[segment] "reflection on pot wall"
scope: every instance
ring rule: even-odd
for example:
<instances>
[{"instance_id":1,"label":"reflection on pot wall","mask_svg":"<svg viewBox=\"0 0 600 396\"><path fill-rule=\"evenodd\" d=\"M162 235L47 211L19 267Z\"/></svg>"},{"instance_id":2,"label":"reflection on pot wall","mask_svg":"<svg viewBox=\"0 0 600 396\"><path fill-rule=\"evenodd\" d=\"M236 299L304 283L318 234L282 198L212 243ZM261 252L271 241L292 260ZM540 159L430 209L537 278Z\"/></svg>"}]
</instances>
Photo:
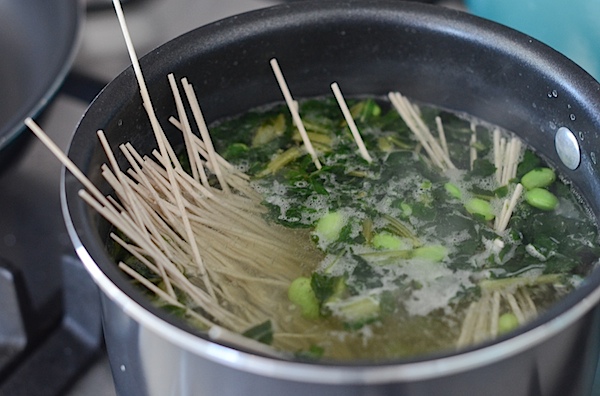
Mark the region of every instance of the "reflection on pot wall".
<instances>
[{"instance_id":1,"label":"reflection on pot wall","mask_svg":"<svg viewBox=\"0 0 600 396\"><path fill-rule=\"evenodd\" d=\"M505 0L501 1L493 0L465 0L466 6L472 13L504 24L521 31L551 46L569 57L596 78L600 80L600 25L597 20L600 15L600 0Z\"/></svg>"}]
</instances>

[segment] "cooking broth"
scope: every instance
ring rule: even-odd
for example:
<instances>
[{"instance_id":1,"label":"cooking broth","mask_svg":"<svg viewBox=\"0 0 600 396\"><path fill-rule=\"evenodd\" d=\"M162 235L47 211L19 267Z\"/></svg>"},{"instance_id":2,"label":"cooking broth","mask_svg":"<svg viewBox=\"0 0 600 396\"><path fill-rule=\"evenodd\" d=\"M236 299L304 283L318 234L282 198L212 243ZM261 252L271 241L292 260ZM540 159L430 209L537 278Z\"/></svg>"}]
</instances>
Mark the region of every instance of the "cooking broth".
<instances>
[{"instance_id":1,"label":"cooking broth","mask_svg":"<svg viewBox=\"0 0 600 396\"><path fill-rule=\"evenodd\" d=\"M401 112L387 100L368 98L349 100L350 109L372 161L362 157L335 100L322 98L300 101L299 110L311 141L323 166L318 170L305 148L285 105L271 105L211 125L211 133L217 151L240 171L250 176L253 189L260 194L267 222L274 230L294 231L290 246L305 257L281 286L269 289L258 283L246 285L248 295L263 293L264 311L255 318L256 326L245 330L243 334L302 359L363 360L374 361L395 359L453 350L496 337L527 323L578 285L596 262L599 255L597 226L568 184L535 153L509 132L429 106L407 106ZM419 119L436 137L417 137ZM184 166L189 160L186 152L179 157ZM202 306L191 306L194 311L203 312ZM171 310L186 312L168 305Z\"/></svg>"},{"instance_id":2,"label":"cooking broth","mask_svg":"<svg viewBox=\"0 0 600 396\"><path fill-rule=\"evenodd\" d=\"M598 258L596 224L566 184L530 148L520 148L514 159L516 174L505 184L497 181L494 146L499 130L431 107L420 107L421 117L431 131L437 131L436 116L442 122L448 154L456 169L438 169L396 110L386 103L369 99L352 101L352 112L373 161L369 163L362 158L334 99L302 101L300 111L306 128L320 154L323 168L317 171L307 155L285 157L301 143L296 129L282 106L259 110L213 126L212 131L224 156L253 177L253 186L263 195L270 221L292 228L306 228L325 257L318 263L307 263L302 277L311 287L309 292L290 290L292 301L289 316L302 315L311 321L305 333L317 332L323 335L298 342L300 353L319 351L331 358L389 359L454 348L490 338L532 319L578 284ZM528 184L504 230L495 229L494 222L519 181ZM550 175L540 186L527 180L544 171ZM530 198L538 192L550 198L549 207ZM502 131L500 139L508 143L516 136ZM466 320L474 322L472 330Z\"/></svg>"}]
</instances>

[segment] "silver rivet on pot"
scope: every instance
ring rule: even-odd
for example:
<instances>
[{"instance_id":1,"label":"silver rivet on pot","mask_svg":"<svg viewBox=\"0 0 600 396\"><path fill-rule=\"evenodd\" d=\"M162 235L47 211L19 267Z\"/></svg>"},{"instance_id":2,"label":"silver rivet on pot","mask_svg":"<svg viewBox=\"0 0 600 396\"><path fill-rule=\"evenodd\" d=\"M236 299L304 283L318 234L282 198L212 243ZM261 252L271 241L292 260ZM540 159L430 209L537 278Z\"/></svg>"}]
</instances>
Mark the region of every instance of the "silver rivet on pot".
<instances>
[{"instance_id":1,"label":"silver rivet on pot","mask_svg":"<svg viewBox=\"0 0 600 396\"><path fill-rule=\"evenodd\" d=\"M555 145L558 156L566 167L574 171L579 165L581 160L581 154L580 147L575 135L567 127L560 127L555 136Z\"/></svg>"}]
</instances>

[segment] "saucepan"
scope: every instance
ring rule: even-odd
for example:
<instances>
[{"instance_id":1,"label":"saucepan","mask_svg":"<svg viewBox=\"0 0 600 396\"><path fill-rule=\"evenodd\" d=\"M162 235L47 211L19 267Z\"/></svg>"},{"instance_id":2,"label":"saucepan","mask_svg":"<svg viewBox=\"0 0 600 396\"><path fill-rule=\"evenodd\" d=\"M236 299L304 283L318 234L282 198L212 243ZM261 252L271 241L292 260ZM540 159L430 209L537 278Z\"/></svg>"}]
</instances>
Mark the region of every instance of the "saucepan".
<instances>
[{"instance_id":1,"label":"saucepan","mask_svg":"<svg viewBox=\"0 0 600 396\"><path fill-rule=\"evenodd\" d=\"M9 2L5 1L0 3L0 53L2 57L0 64L0 147L2 154L0 161L4 164L14 157L23 145L16 142L22 136L29 136L21 133L25 130L22 120L27 117L37 117L46 107L61 86L69 71L78 47L81 24L84 8L79 0L61 0L44 2Z\"/></svg>"},{"instance_id":2,"label":"saucepan","mask_svg":"<svg viewBox=\"0 0 600 396\"><path fill-rule=\"evenodd\" d=\"M600 215L600 179L596 164L600 142L600 85L580 67L545 45L521 33L463 12L430 5L388 0L335 0L294 2L236 16L190 31L144 56L140 62L158 118L164 120L177 113L166 77L171 72L194 83L208 123L265 104L282 100L268 60L277 57L295 98L325 95L332 81L338 81L346 95L383 95L394 89L415 100L471 115L516 133L572 181L588 202L592 213ZM103 320L107 348L117 391L123 395L428 395L577 395L590 393L598 358L600 272L591 272L582 285L538 318L510 335L460 351L380 363L312 363L274 358L216 342L154 306L119 270L106 247L110 226L78 197L80 183L67 172L64 177L62 200L65 219L76 251L102 292ZM116 153L118 145L128 141L147 154L156 146L133 72L130 67L108 84L85 112L74 134L68 155L105 194L111 191L101 178L100 167L106 160L95 133L102 128ZM566 133L566 143L555 138Z\"/></svg>"}]
</instances>

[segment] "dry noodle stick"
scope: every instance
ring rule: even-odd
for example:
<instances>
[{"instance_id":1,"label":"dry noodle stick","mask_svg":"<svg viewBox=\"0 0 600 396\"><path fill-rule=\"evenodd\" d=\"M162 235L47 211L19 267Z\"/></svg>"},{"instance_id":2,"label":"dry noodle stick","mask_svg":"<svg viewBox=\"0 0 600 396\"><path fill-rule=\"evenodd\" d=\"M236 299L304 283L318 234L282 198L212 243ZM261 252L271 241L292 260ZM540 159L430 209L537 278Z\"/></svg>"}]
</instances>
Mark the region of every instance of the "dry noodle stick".
<instances>
[{"instance_id":1,"label":"dry noodle stick","mask_svg":"<svg viewBox=\"0 0 600 396\"><path fill-rule=\"evenodd\" d=\"M282 272L280 268L273 268L274 261L284 259L288 261L301 259L303 256L297 257L292 256L284 257L277 257L263 253L256 252L247 257L240 257L240 254L248 253L248 250L241 241L236 243L236 242L218 232L212 231L212 235L208 234L206 240L206 244L210 241L217 243L226 248L221 254L225 257L229 257L233 262L244 263L246 267L253 267L253 269L260 269L266 273L269 273L269 276L275 279L281 277L285 279L289 271L284 269ZM208 245L204 247L208 250L210 250L212 246Z\"/></svg>"},{"instance_id":2,"label":"dry noodle stick","mask_svg":"<svg viewBox=\"0 0 600 396\"><path fill-rule=\"evenodd\" d=\"M198 217L193 219L194 221L194 225L201 230L205 227L209 227L216 230L220 229L227 232L231 235L249 241L254 245L259 247L272 249L276 251L278 250L285 256L295 257L296 254L293 249L284 248L280 245L282 241L273 240L272 238L264 237L255 234L252 229L227 229L216 219L202 218ZM276 257L281 257L279 251Z\"/></svg>"},{"instance_id":3,"label":"dry noodle stick","mask_svg":"<svg viewBox=\"0 0 600 396\"><path fill-rule=\"evenodd\" d=\"M68 157L62 151L39 126L29 116L24 122L35 135L76 178L79 182L83 184L93 196L105 206L110 206L111 204L106 198Z\"/></svg>"},{"instance_id":4,"label":"dry noodle stick","mask_svg":"<svg viewBox=\"0 0 600 396\"><path fill-rule=\"evenodd\" d=\"M521 142L519 138L513 137L506 147L505 158L503 168L503 172L501 185L505 185L509 183L516 175L517 167L520 154L521 146Z\"/></svg>"},{"instance_id":5,"label":"dry noodle stick","mask_svg":"<svg viewBox=\"0 0 600 396\"><path fill-rule=\"evenodd\" d=\"M282 258L272 255L268 255L273 253L257 252L247 253L247 246L251 243L241 239L236 240L232 235L225 235L217 230L209 229L205 229L203 242L206 244L205 249L209 250L214 249L215 243L220 243L219 248L224 248L221 254L229 257L235 261L240 262L247 262L257 269L261 267L261 263L267 264L262 269L266 272L271 272L269 276L274 276L277 270L276 268L270 268L273 261ZM242 254L246 253L244 256L239 256L240 252ZM252 242L250 238L249 242ZM240 236L235 237L240 238Z\"/></svg>"},{"instance_id":6,"label":"dry noodle stick","mask_svg":"<svg viewBox=\"0 0 600 396\"><path fill-rule=\"evenodd\" d=\"M119 261L118 267L148 289L170 304L180 307L185 307L180 303L171 295L166 293L148 280L148 279L141 275L136 271L124 263Z\"/></svg>"},{"instance_id":7,"label":"dry noodle stick","mask_svg":"<svg viewBox=\"0 0 600 396\"><path fill-rule=\"evenodd\" d=\"M165 144L166 139L154 111L141 69L136 52L135 52L119 0L113 0L114 7L116 12L131 60L138 83L145 108L150 120L160 151L163 156L168 153ZM213 288L199 253L197 249L195 240L189 226L189 222L186 218L181 202L180 195L176 184L171 184L174 188L174 194L179 204L182 215L182 220L188 234L187 236L194 252L194 259L200 269L206 287L210 294L214 295ZM169 174L169 178L172 182L173 169L170 166L166 168ZM180 164L177 160L174 164Z\"/></svg>"},{"instance_id":8,"label":"dry noodle stick","mask_svg":"<svg viewBox=\"0 0 600 396\"><path fill-rule=\"evenodd\" d=\"M209 336L213 341L224 342L244 348L250 348L251 350L259 352L269 356L281 358L288 358L284 353L279 352L268 346L255 340L246 338L239 334L230 331L220 326L213 326L209 331Z\"/></svg>"},{"instance_id":9,"label":"dry noodle stick","mask_svg":"<svg viewBox=\"0 0 600 396\"><path fill-rule=\"evenodd\" d=\"M222 172L224 168L228 173L228 177L225 181L229 186L245 195L257 195L257 193L245 183L250 177L244 173L240 172L222 157L218 153L214 152L214 154ZM204 158L207 158L209 155L205 148L205 144L197 136L193 135L193 143L195 147ZM180 130L182 130L181 123L171 116L169 120L172 124ZM215 167L209 162L206 163L207 168L216 173Z\"/></svg>"},{"instance_id":10,"label":"dry noodle stick","mask_svg":"<svg viewBox=\"0 0 600 396\"><path fill-rule=\"evenodd\" d=\"M447 157L449 158L449 150L447 144L447 142L444 129L443 124L440 117L436 115L435 119L441 146Z\"/></svg>"},{"instance_id":11,"label":"dry noodle stick","mask_svg":"<svg viewBox=\"0 0 600 396\"><path fill-rule=\"evenodd\" d=\"M136 208L134 214L135 218L135 222L139 231L143 234L145 238L150 238L150 233L156 236L157 232L153 227L146 213L141 209L142 205L145 200L144 196L145 190L141 194L139 191L141 187L128 179L124 182L129 188L129 198L133 205L129 205ZM102 174L103 176L113 188L118 195L122 195L125 188L112 173L109 168L104 165ZM126 211L126 208L121 208L120 211ZM169 284L167 288L171 288Z\"/></svg>"},{"instance_id":12,"label":"dry noodle stick","mask_svg":"<svg viewBox=\"0 0 600 396\"><path fill-rule=\"evenodd\" d=\"M492 307L490 327L490 332L491 338L495 338L498 333L498 321L500 313L500 307L501 297L499 291L494 291L492 297Z\"/></svg>"},{"instance_id":13,"label":"dry noodle stick","mask_svg":"<svg viewBox=\"0 0 600 396\"><path fill-rule=\"evenodd\" d=\"M352 116L348 108L338 84L335 82L331 84L331 88L338 103L345 119L350 129L356 143L359 149L360 154L367 162L371 163L372 159L367 150L360 134Z\"/></svg>"},{"instance_id":14,"label":"dry noodle stick","mask_svg":"<svg viewBox=\"0 0 600 396\"><path fill-rule=\"evenodd\" d=\"M144 162L144 166L150 167L154 170L153 174L156 178L161 180L162 184L170 187L172 183L180 182L182 177L186 179L198 190L198 192L205 196L211 196L213 188L211 185L205 186L197 182L181 168L174 169L173 180L170 179L171 175L166 170L169 166L170 160L161 155L157 150L153 150L152 154L158 161L158 163L147 157ZM182 183L177 183L177 185L181 185L190 184L187 182Z\"/></svg>"},{"instance_id":15,"label":"dry noodle stick","mask_svg":"<svg viewBox=\"0 0 600 396\"><path fill-rule=\"evenodd\" d=\"M295 263L296 268L301 268L300 266L310 254L302 251L296 251L286 252L285 249L272 249L272 252L264 252L253 249L251 254L246 247L256 245L259 247L264 246L271 249L273 245L263 244L257 244L251 239L244 239L244 235L236 235L237 241L233 240L230 234L225 235L217 230L206 228L202 241L207 245L203 247L208 251L215 250L216 246L224 246L228 247L219 254L232 258L233 262L246 263L245 267L252 268L252 272L255 273L260 270L272 278L277 278L281 277L289 279L290 269L276 265L272 265L276 262L284 262Z\"/></svg>"},{"instance_id":16,"label":"dry noodle stick","mask_svg":"<svg viewBox=\"0 0 600 396\"><path fill-rule=\"evenodd\" d=\"M195 238L191 230L186 214L178 184L175 181L175 172L171 164L165 164L165 168L167 172L171 188L179 209L179 211L189 244L192 246L194 262L196 263L199 269L206 288L211 296L214 298L214 294L213 287L197 246ZM160 149L160 153L164 158L166 153L173 158L172 149L165 137L161 127L149 101L144 106L147 112ZM172 163L176 166L180 165L175 156ZM140 76L142 80L144 79Z\"/></svg>"},{"instance_id":17,"label":"dry noodle stick","mask_svg":"<svg viewBox=\"0 0 600 396\"><path fill-rule=\"evenodd\" d=\"M109 195L109 196L106 197L115 208L118 211L124 211L125 209L121 206L119 202L116 201L116 199Z\"/></svg>"},{"instance_id":18,"label":"dry noodle stick","mask_svg":"<svg viewBox=\"0 0 600 396\"><path fill-rule=\"evenodd\" d=\"M121 4L119 0L113 0L113 3L127 49L138 84L140 90L140 94L142 98L143 105L149 117L160 151L163 155L167 154L167 149L164 145L164 133L157 120L143 75L135 49L132 42L131 38L123 12ZM173 161L176 166L180 164L177 160Z\"/></svg>"},{"instance_id":19,"label":"dry noodle stick","mask_svg":"<svg viewBox=\"0 0 600 396\"><path fill-rule=\"evenodd\" d=\"M513 294L511 293L504 293L504 296L518 320L519 324L523 324L524 323L526 319Z\"/></svg>"},{"instance_id":20,"label":"dry noodle stick","mask_svg":"<svg viewBox=\"0 0 600 396\"><path fill-rule=\"evenodd\" d=\"M510 166L510 170L509 174L510 178L509 180L515 178L516 176L518 166L521 152L522 143L520 139L521 138L516 137L514 138L513 139L513 153L512 151Z\"/></svg>"},{"instance_id":21,"label":"dry noodle stick","mask_svg":"<svg viewBox=\"0 0 600 396\"><path fill-rule=\"evenodd\" d=\"M143 165L144 171L149 178L149 180L153 181L152 185L156 190L158 195L166 198L171 202L175 202L175 198L168 179L167 172L155 162L148 157L146 157ZM175 219L172 221L175 222Z\"/></svg>"},{"instance_id":22,"label":"dry noodle stick","mask_svg":"<svg viewBox=\"0 0 600 396\"><path fill-rule=\"evenodd\" d=\"M425 137L413 118L412 114L406 108L406 104L401 100L400 94L391 92L388 95L390 100L409 128L417 138L431 159L437 167L443 170L446 169L442 159L437 155L431 146L430 142Z\"/></svg>"},{"instance_id":23,"label":"dry noodle stick","mask_svg":"<svg viewBox=\"0 0 600 396\"><path fill-rule=\"evenodd\" d=\"M276 59L272 58L270 63L287 105L291 113L292 117L301 136L307 151L310 155L317 169L321 169L321 164L314 149L305 129L299 114L298 111L298 105L295 104L283 75Z\"/></svg>"},{"instance_id":24,"label":"dry noodle stick","mask_svg":"<svg viewBox=\"0 0 600 396\"><path fill-rule=\"evenodd\" d=\"M259 195L252 187L248 186L253 193L253 194L246 195L242 196L243 195L234 194L223 196L221 192L218 190L215 191L214 197L208 197L211 199L223 199L223 205L226 207L231 207L236 209L240 209L246 211L256 214L264 214L268 211L262 204L258 205L256 204L262 202Z\"/></svg>"},{"instance_id":25,"label":"dry noodle stick","mask_svg":"<svg viewBox=\"0 0 600 396\"><path fill-rule=\"evenodd\" d=\"M498 233L502 233L507 227L513 212L523 191L523 186L519 182L516 186L509 203L504 210L501 215L501 219L496 230Z\"/></svg>"},{"instance_id":26,"label":"dry noodle stick","mask_svg":"<svg viewBox=\"0 0 600 396\"><path fill-rule=\"evenodd\" d=\"M153 272L158 275L160 275L160 269L156 266L149 260L144 256L145 252L140 248L136 245L131 244L125 241L120 237L116 234L111 232L110 237L122 247L134 256L138 260L151 270Z\"/></svg>"},{"instance_id":27,"label":"dry noodle stick","mask_svg":"<svg viewBox=\"0 0 600 396\"><path fill-rule=\"evenodd\" d=\"M183 77L182 83L195 120L205 145L208 156L208 160L212 165L215 174L224 192L229 193L230 191L228 185L224 180L216 155L212 141L203 115L198 101L192 85L188 83L187 79Z\"/></svg>"},{"instance_id":28,"label":"dry noodle stick","mask_svg":"<svg viewBox=\"0 0 600 396\"><path fill-rule=\"evenodd\" d=\"M522 302L521 307L523 307L524 311L526 317L531 317L537 315L537 309L529 293L526 288L523 287L518 289L516 295Z\"/></svg>"},{"instance_id":29,"label":"dry noodle stick","mask_svg":"<svg viewBox=\"0 0 600 396\"><path fill-rule=\"evenodd\" d=\"M169 200L175 202L174 196L172 195L170 190L172 181L169 178L168 172L166 172L164 168L147 156L144 161L144 168L148 170L148 175L151 175L153 179L160 185L162 186L161 190L168 189L170 192L163 194L167 197L171 197ZM212 196L211 188L208 189L199 183L193 183L193 187L197 188L197 192L203 196L209 197ZM173 175L175 183L183 178L187 178L189 180L194 180L182 169L177 169ZM168 165L168 160L166 160L154 149L153 154L158 161L163 165Z\"/></svg>"},{"instance_id":30,"label":"dry noodle stick","mask_svg":"<svg viewBox=\"0 0 600 396\"><path fill-rule=\"evenodd\" d=\"M119 268L136 280L165 301L172 305L182 308L186 308L186 314L187 314L198 320L202 323L207 327L214 326L213 322L206 320L206 318L200 315L186 307L178 301L167 294L150 282L145 278L123 262L119 262Z\"/></svg>"},{"instance_id":31,"label":"dry noodle stick","mask_svg":"<svg viewBox=\"0 0 600 396\"><path fill-rule=\"evenodd\" d=\"M472 302L469 306L462 325L461 332L458 339L456 344L458 348L462 348L470 343L472 333L475 322L475 312L478 306L477 302Z\"/></svg>"},{"instance_id":32,"label":"dry noodle stick","mask_svg":"<svg viewBox=\"0 0 600 396\"><path fill-rule=\"evenodd\" d=\"M505 199L502 203L502 205L501 210L499 215L495 217L494 222L494 229L497 233L501 233L501 222L503 221L504 215L508 210L510 203L509 199Z\"/></svg>"},{"instance_id":33,"label":"dry noodle stick","mask_svg":"<svg viewBox=\"0 0 600 396\"><path fill-rule=\"evenodd\" d=\"M392 95L396 97L396 103L399 104L402 111L403 119L405 118L412 119L415 129L413 132L418 131L417 135L422 137L422 140L427 142L434 153L441 163L443 163L442 169L456 169L450 158L446 154L438 142L433 136L424 122L421 117L419 109L417 105L413 105L408 99L399 93L397 92Z\"/></svg>"},{"instance_id":34,"label":"dry noodle stick","mask_svg":"<svg viewBox=\"0 0 600 396\"><path fill-rule=\"evenodd\" d=\"M206 158L208 155L204 142L197 136L193 135L192 137L193 143L196 147L200 154ZM215 152L217 160L219 161L219 164L223 166L229 170L233 170L236 168L221 156ZM171 116L169 120L171 124L181 131L183 131L183 128L181 124L178 120ZM249 176L239 173L243 175L249 180Z\"/></svg>"},{"instance_id":35,"label":"dry noodle stick","mask_svg":"<svg viewBox=\"0 0 600 396\"><path fill-rule=\"evenodd\" d=\"M506 138L501 138L500 140L499 151L499 162L500 176L498 181L501 186L503 185L504 171L507 153L507 143Z\"/></svg>"},{"instance_id":36,"label":"dry noodle stick","mask_svg":"<svg viewBox=\"0 0 600 396\"><path fill-rule=\"evenodd\" d=\"M178 259L179 255L178 254L179 251L186 248L186 243L172 227L164 221L160 214L155 212L149 207L147 207L152 221L157 230L160 230L159 234L154 236L152 240L164 252L164 254L179 270L187 272L196 272L198 271L197 267L190 258L191 253L186 256L186 260Z\"/></svg>"},{"instance_id":37,"label":"dry noodle stick","mask_svg":"<svg viewBox=\"0 0 600 396\"><path fill-rule=\"evenodd\" d=\"M270 279L243 274L241 274L237 271L233 271L222 268L216 268L214 271L219 274L224 275L230 278L251 282L258 284L263 284L287 289L289 285L289 282L275 279Z\"/></svg>"},{"instance_id":38,"label":"dry noodle stick","mask_svg":"<svg viewBox=\"0 0 600 396\"><path fill-rule=\"evenodd\" d=\"M192 133L190 124L185 110L183 104L173 73L168 74L168 78L176 104L177 111L179 118L182 122L184 140L190 165L192 172L192 177L197 181L201 180L205 187L209 185L207 176L201 161L196 150L194 150L191 141L191 137Z\"/></svg>"},{"instance_id":39,"label":"dry noodle stick","mask_svg":"<svg viewBox=\"0 0 600 396\"><path fill-rule=\"evenodd\" d=\"M137 80L144 107L149 117L160 151L163 155L169 154L173 158L172 153L167 151L167 147L164 146L164 134L155 114L138 58L134 47L131 38L123 12L121 5L119 0L113 0L113 3L119 22L134 71L135 76ZM179 163L174 157L173 160L173 164L178 167Z\"/></svg>"},{"instance_id":40,"label":"dry noodle stick","mask_svg":"<svg viewBox=\"0 0 600 396\"><path fill-rule=\"evenodd\" d=\"M128 170L128 173L133 173L132 177L139 181L138 182L145 186L150 195L148 197L156 202L159 202L159 197L158 193L148 178L146 174L139 165L143 165L144 160L137 152L130 143L126 143L128 144L120 145L120 149L133 168ZM172 218L168 220L174 221L174 219Z\"/></svg>"},{"instance_id":41,"label":"dry noodle stick","mask_svg":"<svg viewBox=\"0 0 600 396\"><path fill-rule=\"evenodd\" d=\"M160 211L161 214L165 213L164 208L151 207L150 203L156 203L156 200L148 201L148 195L145 188L138 184L129 181L132 190L135 191L138 197L138 204L141 209L143 223L149 233L147 237L155 242L160 249L170 258L166 241L164 235L160 232L164 232L164 225L162 230L158 230L157 226L161 226L162 222L157 222L155 217L153 215Z\"/></svg>"},{"instance_id":42,"label":"dry noodle stick","mask_svg":"<svg viewBox=\"0 0 600 396\"><path fill-rule=\"evenodd\" d=\"M185 309L187 314L198 320L206 326L208 327L216 325L213 322L209 321L203 316L199 315L168 295L164 293L161 289L157 287L133 269L122 262L119 262L119 268L123 271L168 303L175 306Z\"/></svg>"},{"instance_id":43,"label":"dry noodle stick","mask_svg":"<svg viewBox=\"0 0 600 396\"><path fill-rule=\"evenodd\" d=\"M510 177L510 167L513 149L514 144L512 139L507 142L504 153L503 164L502 172L501 185L505 185L509 183Z\"/></svg>"},{"instance_id":44,"label":"dry noodle stick","mask_svg":"<svg viewBox=\"0 0 600 396\"><path fill-rule=\"evenodd\" d=\"M290 252L296 250L289 247L289 239L293 236L293 232L278 228L274 228L274 231L270 231L267 224L261 218L256 218L254 221L248 220L243 223L236 223L235 219L227 220L229 224L234 223L238 229L242 227L247 230L250 240L253 241L252 236L252 232L263 236L263 238L268 238L272 240L272 243L267 242L266 244L274 249L277 246L281 246L283 250L288 249ZM227 227L221 227L224 233L227 233L232 226ZM262 239L257 239L255 243L260 243ZM273 257L277 257L273 251ZM218 222L219 218L214 217ZM237 235L233 231L232 234ZM279 233L275 232L279 230ZM292 255L293 258L296 255Z\"/></svg>"},{"instance_id":45,"label":"dry noodle stick","mask_svg":"<svg viewBox=\"0 0 600 396\"><path fill-rule=\"evenodd\" d=\"M113 169L112 171L121 187L121 191L122 197L120 198L122 206L128 206L134 218L142 232L147 232L141 217L141 213L139 211L137 203L130 189L129 183L126 182L127 177L122 172L115 158L108 142L102 130L98 130L97 133L98 138Z\"/></svg>"},{"instance_id":46,"label":"dry noodle stick","mask_svg":"<svg viewBox=\"0 0 600 396\"><path fill-rule=\"evenodd\" d=\"M484 297L478 304L478 311L479 311L475 328L473 336L473 341L476 343L480 342L486 339L487 332L486 329L486 324L489 323L487 316L489 313L489 308L487 302L489 296Z\"/></svg>"},{"instance_id":47,"label":"dry noodle stick","mask_svg":"<svg viewBox=\"0 0 600 396\"><path fill-rule=\"evenodd\" d=\"M497 183L501 183L501 174L502 170L501 163L502 154L500 148L500 139L501 135L499 129L495 129L493 132L493 139L494 161L494 165L496 169L495 174Z\"/></svg>"},{"instance_id":48,"label":"dry noodle stick","mask_svg":"<svg viewBox=\"0 0 600 396\"><path fill-rule=\"evenodd\" d=\"M473 167L475 162L477 158L477 151L475 146L477 142L476 127L475 123L471 122L470 127L471 131L472 131L470 143L470 169L473 170Z\"/></svg>"},{"instance_id":49,"label":"dry noodle stick","mask_svg":"<svg viewBox=\"0 0 600 396\"><path fill-rule=\"evenodd\" d=\"M120 216L116 215L107 208L102 206L90 195L84 190L80 190L80 197L96 210L100 214L116 226L151 256L155 262L158 260L162 261L163 265L167 271L173 278L173 282L181 289L190 295L194 299L204 306L209 307L206 309L219 310L221 308L214 304L210 296L205 294L198 289L190 284L188 280L154 245L143 238L136 229L131 227L133 221L124 213ZM219 313L222 314L227 313L224 311Z\"/></svg>"}]
</instances>

